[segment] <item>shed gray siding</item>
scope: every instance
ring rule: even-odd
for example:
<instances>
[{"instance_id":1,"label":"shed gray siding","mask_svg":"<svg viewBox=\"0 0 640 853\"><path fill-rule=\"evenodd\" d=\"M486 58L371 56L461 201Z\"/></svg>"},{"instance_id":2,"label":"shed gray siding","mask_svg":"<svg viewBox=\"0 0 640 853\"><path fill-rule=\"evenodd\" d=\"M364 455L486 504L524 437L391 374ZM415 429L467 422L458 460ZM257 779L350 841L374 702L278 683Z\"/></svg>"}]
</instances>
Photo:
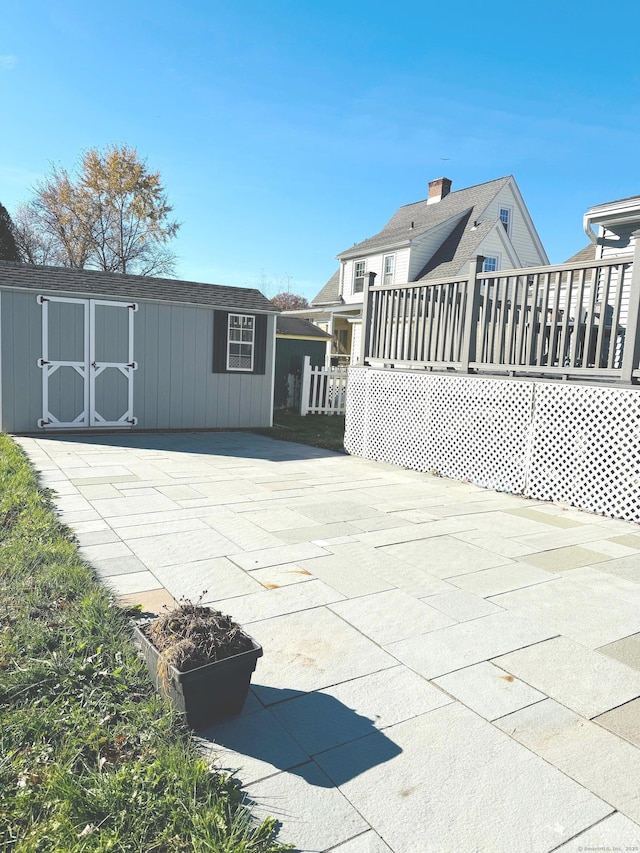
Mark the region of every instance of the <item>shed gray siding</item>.
<instances>
[{"instance_id":1,"label":"shed gray siding","mask_svg":"<svg viewBox=\"0 0 640 853\"><path fill-rule=\"evenodd\" d=\"M36 431L38 419L42 417L42 371L36 364L42 353L42 314L33 292L2 290L0 297L0 309L1 327L0 350L2 377L2 430L10 432Z\"/></svg>"},{"instance_id":2,"label":"shed gray siding","mask_svg":"<svg viewBox=\"0 0 640 853\"><path fill-rule=\"evenodd\" d=\"M134 412L141 428L152 429L252 427L269 425L271 417L271 388L273 365L273 338L275 331L275 315L267 317L267 346L265 375L237 373L213 374L213 344L214 310L205 308L141 302L135 320L134 353L139 366L134 375Z\"/></svg>"},{"instance_id":3,"label":"shed gray siding","mask_svg":"<svg viewBox=\"0 0 640 853\"><path fill-rule=\"evenodd\" d=\"M267 317L266 375L234 373L213 374L213 350L214 308L153 301L139 301L134 320L134 356L139 368L134 372L133 413L138 418L137 429L156 429L248 427L271 425L272 402L273 343L275 332L275 314ZM34 432L42 415L42 371L36 364L42 353L42 307L36 302L37 290L1 288L0 293L0 333L2 429L9 432ZM105 295L73 293L74 297L120 300ZM61 408L76 406L78 401L60 401ZM114 402L114 410L121 406Z\"/></svg>"}]
</instances>

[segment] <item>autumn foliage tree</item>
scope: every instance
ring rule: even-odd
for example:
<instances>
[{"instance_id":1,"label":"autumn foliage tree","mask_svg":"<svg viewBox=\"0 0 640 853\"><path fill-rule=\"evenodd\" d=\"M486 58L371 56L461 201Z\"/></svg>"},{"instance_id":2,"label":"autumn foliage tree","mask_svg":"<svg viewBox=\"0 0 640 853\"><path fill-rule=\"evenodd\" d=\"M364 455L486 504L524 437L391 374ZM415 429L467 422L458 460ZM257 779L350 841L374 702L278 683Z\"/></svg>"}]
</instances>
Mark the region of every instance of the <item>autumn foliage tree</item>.
<instances>
[{"instance_id":1,"label":"autumn foliage tree","mask_svg":"<svg viewBox=\"0 0 640 853\"><path fill-rule=\"evenodd\" d=\"M55 165L48 176L36 186L33 199L17 210L16 221L18 244L24 260L39 263L52 263L72 267L87 267L106 271L147 275L172 275L175 268L175 255L166 245L179 229L179 223L169 218L172 212L159 173L150 170L134 148L124 145L110 147L103 151L91 149L84 152L74 173Z\"/></svg>"},{"instance_id":2,"label":"autumn foliage tree","mask_svg":"<svg viewBox=\"0 0 640 853\"><path fill-rule=\"evenodd\" d=\"M20 257L18 249L15 240L13 223L5 207L0 203L0 260L19 261Z\"/></svg>"},{"instance_id":3,"label":"autumn foliage tree","mask_svg":"<svg viewBox=\"0 0 640 853\"><path fill-rule=\"evenodd\" d=\"M308 301L304 296L287 291L278 294L271 299L278 309L282 311L291 310L304 309L309 307Z\"/></svg>"}]
</instances>

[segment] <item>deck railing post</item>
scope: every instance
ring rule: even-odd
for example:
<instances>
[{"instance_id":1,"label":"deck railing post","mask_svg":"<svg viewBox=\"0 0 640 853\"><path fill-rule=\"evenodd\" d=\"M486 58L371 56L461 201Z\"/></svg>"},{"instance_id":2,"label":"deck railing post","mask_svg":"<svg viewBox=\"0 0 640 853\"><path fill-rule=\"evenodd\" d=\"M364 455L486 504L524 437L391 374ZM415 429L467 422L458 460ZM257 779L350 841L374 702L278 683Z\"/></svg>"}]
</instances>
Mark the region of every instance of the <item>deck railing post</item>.
<instances>
[{"instance_id":1,"label":"deck railing post","mask_svg":"<svg viewBox=\"0 0 640 853\"><path fill-rule=\"evenodd\" d=\"M309 406L309 405L311 370L310 361L310 356L306 355L303 362L301 386L300 409L301 416L306 416Z\"/></svg>"},{"instance_id":2,"label":"deck railing post","mask_svg":"<svg viewBox=\"0 0 640 853\"><path fill-rule=\"evenodd\" d=\"M469 373L469 363L475 361L476 355L477 326L480 297L480 281L478 277L482 270L485 260L484 256L479 255L469 263L469 279L466 294L466 300L462 340L461 369L462 373Z\"/></svg>"},{"instance_id":3,"label":"deck railing post","mask_svg":"<svg viewBox=\"0 0 640 853\"><path fill-rule=\"evenodd\" d=\"M369 291L371 287L375 285L376 272L370 272L365 278L363 293L362 326L359 359L360 364L364 365L366 359L370 356L369 349L371 338L372 306L372 302Z\"/></svg>"},{"instance_id":4,"label":"deck railing post","mask_svg":"<svg viewBox=\"0 0 640 853\"><path fill-rule=\"evenodd\" d=\"M640 340L639 336L640 328L640 229L633 232L635 241L634 253L629 295L628 315L624 343L621 376L621 382L625 384L633 384L633 371L639 366L640 356ZM622 272L617 286L622 288ZM604 311L600 321L604 323Z\"/></svg>"}]
</instances>

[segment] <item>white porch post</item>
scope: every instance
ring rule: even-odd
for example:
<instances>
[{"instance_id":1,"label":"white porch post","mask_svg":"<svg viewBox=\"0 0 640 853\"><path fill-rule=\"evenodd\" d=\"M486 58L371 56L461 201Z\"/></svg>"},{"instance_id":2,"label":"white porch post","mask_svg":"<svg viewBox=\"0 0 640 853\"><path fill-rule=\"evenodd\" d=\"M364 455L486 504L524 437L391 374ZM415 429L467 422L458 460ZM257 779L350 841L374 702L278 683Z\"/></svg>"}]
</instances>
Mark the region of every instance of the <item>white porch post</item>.
<instances>
[{"instance_id":1,"label":"white porch post","mask_svg":"<svg viewBox=\"0 0 640 853\"><path fill-rule=\"evenodd\" d=\"M301 416L306 416L309 406L310 384L311 367L310 364L310 356L304 356L301 385L300 410Z\"/></svg>"},{"instance_id":2,"label":"white porch post","mask_svg":"<svg viewBox=\"0 0 640 853\"><path fill-rule=\"evenodd\" d=\"M633 232L635 241L633 265L629 295L628 318L626 327L622 362L621 381L626 384L632 384L633 378L633 372L638 366L640 359L640 340L639 336L640 328L640 229ZM622 281L618 286L622 287ZM605 321L603 316L601 322Z\"/></svg>"}]
</instances>

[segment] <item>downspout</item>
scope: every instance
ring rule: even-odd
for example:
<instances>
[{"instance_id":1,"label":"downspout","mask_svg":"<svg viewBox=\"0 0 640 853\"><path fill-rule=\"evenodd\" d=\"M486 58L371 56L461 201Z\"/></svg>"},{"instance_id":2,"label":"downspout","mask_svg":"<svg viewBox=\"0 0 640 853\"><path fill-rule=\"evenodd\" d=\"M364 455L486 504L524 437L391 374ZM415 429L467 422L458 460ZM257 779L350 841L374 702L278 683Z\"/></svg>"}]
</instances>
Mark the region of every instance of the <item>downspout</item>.
<instances>
[{"instance_id":1,"label":"downspout","mask_svg":"<svg viewBox=\"0 0 640 853\"><path fill-rule=\"evenodd\" d=\"M593 230L591 223L591 219L588 212L583 215L583 228L586 235L593 244L597 246L597 236Z\"/></svg>"}]
</instances>

